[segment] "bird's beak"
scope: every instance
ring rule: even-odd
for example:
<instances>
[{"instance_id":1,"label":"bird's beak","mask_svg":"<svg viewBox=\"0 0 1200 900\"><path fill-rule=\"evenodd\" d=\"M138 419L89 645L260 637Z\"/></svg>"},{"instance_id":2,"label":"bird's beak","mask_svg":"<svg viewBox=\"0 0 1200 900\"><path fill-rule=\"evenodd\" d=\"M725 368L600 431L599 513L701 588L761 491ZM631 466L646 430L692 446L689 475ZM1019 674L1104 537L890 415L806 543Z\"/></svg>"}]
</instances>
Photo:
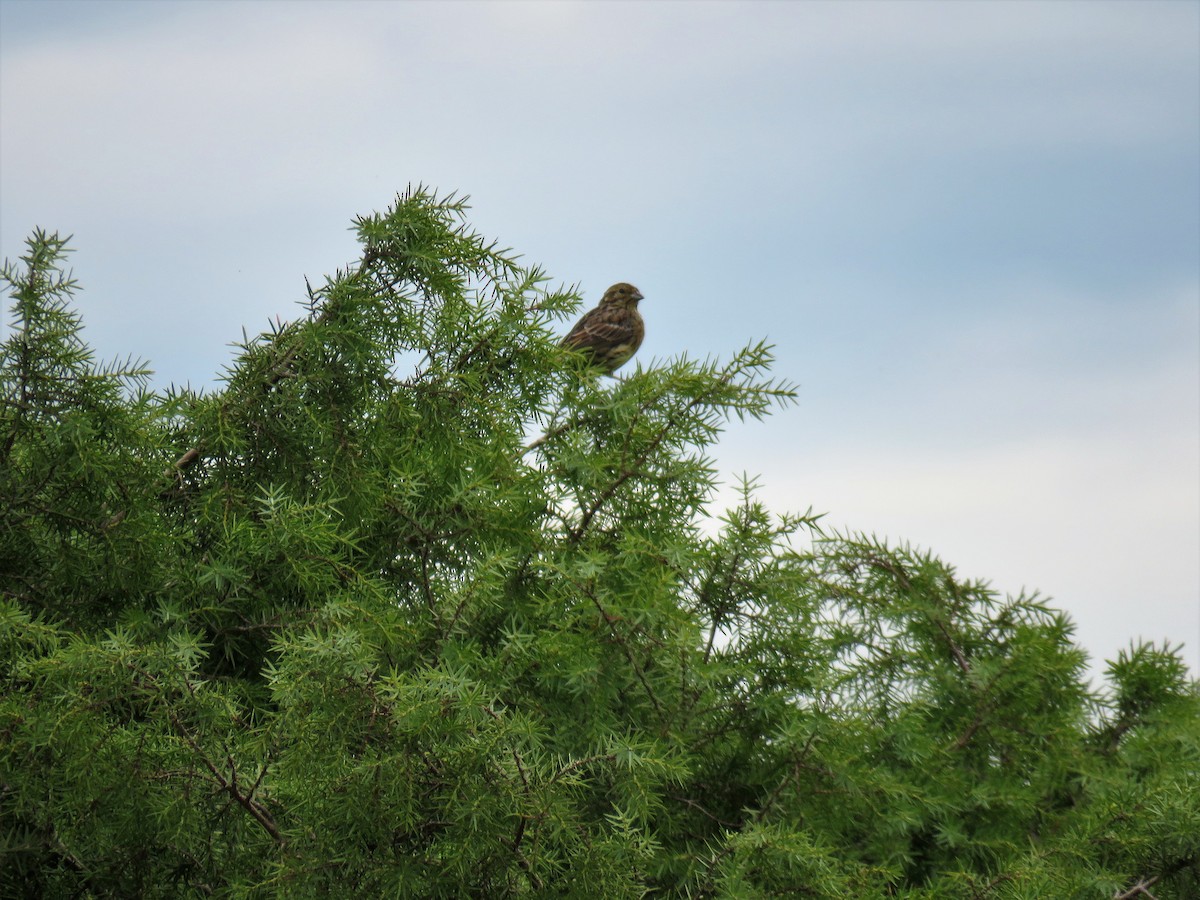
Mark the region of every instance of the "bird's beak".
<instances>
[{"instance_id":1,"label":"bird's beak","mask_svg":"<svg viewBox=\"0 0 1200 900\"><path fill-rule=\"evenodd\" d=\"M634 289L633 296L634 302L640 301L644 298L642 293L638 290Z\"/></svg>"}]
</instances>

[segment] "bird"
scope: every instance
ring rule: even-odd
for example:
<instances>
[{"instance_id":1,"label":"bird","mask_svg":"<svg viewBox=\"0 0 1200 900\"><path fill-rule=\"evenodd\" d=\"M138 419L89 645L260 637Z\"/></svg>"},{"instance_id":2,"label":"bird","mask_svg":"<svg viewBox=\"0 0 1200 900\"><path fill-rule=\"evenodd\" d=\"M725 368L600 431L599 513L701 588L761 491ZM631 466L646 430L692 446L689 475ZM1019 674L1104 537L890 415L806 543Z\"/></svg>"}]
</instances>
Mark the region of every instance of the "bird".
<instances>
[{"instance_id":1,"label":"bird","mask_svg":"<svg viewBox=\"0 0 1200 900\"><path fill-rule=\"evenodd\" d=\"M644 322L636 307L643 298L642 293L631 284L620 282L609 287L602 297L598 305L583 316L561 342L560 346L586 353L590 364L603 370L604 374L611 375L635 354L644 339Z\"/></svg>"}]
</instances>

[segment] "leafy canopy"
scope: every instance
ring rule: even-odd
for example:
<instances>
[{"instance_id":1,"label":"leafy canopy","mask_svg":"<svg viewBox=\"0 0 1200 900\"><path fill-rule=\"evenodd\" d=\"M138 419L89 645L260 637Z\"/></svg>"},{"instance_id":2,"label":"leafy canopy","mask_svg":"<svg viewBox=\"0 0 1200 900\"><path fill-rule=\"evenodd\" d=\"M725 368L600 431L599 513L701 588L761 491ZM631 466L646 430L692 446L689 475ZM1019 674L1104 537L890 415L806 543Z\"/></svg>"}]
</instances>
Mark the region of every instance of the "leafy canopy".
<instances>
[{"instance_id":1,"label":"leafy canopy","mask_svg":"<svg viewBox=\"0 0 1200 900\"><path fill-rule=\"evenodd\" d=\"M12 300L12 327L0 351L0 894L13 897L339 896L822 897L1190 897L1200 892L1200 723L1197 690L1172 649L1136 645L1109 666L1106 692L1091 694L1068 620L1034 595L1002 599L928 554L862 536L824 533L813 516L771 515L748 482L736 507L714 514L712 443L731 420L762 416L793 398L792 386L769 378L770 348L749 345L724 362L670 359L601 380L553 332L580 299L469 229L462 200L412 188L387 211L356 220L362 258L308 293L303 317L243 343L218 390L150 392L142 364L99 365L83 339L61 237L38 231L2 276Z\"/></svg>"}]
</instances>

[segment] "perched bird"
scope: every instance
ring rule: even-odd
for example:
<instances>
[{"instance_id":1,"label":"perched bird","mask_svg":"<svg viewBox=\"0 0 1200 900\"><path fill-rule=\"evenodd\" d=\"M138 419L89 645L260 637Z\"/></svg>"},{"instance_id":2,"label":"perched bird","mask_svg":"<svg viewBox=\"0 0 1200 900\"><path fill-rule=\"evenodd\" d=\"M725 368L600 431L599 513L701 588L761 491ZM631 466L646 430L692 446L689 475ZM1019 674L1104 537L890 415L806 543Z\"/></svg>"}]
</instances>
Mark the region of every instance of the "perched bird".
<instances>
[{"instance_id":1,"label":"perched bird","mask_svg":"<svg viewBox=\"0 0 1200 900\"><path fill-rule=\"evenodd\" d=\"M592 364L610 375L634 355L644 339L644 322L637 309L637 303L644 298L637 288L627 283L616 283L607 290L596 307L586 313L561 342L561 346L584 352Z\"/></svg>"}]
</instances>

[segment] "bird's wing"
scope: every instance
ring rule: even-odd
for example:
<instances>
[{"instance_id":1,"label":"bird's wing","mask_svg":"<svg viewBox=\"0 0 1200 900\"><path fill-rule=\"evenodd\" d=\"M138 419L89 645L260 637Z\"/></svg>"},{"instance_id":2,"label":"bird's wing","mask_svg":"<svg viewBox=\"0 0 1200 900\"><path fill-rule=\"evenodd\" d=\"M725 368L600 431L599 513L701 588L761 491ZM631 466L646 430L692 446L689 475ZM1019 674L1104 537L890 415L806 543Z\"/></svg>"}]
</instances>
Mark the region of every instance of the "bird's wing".
<instances>
[{"instance_id":1,"label":"bird's wing","mask_svg":"<svg viewBox=\"0 0 1200 900\"><path fill-rule=\"evenodd\" d=\"M622 310L597 308L588 312L576 325L562 342L564 346L579 348L585 347L598 348L618 345L629 342L636 334L630 317Z\"/></svg>"}]
</instances>

